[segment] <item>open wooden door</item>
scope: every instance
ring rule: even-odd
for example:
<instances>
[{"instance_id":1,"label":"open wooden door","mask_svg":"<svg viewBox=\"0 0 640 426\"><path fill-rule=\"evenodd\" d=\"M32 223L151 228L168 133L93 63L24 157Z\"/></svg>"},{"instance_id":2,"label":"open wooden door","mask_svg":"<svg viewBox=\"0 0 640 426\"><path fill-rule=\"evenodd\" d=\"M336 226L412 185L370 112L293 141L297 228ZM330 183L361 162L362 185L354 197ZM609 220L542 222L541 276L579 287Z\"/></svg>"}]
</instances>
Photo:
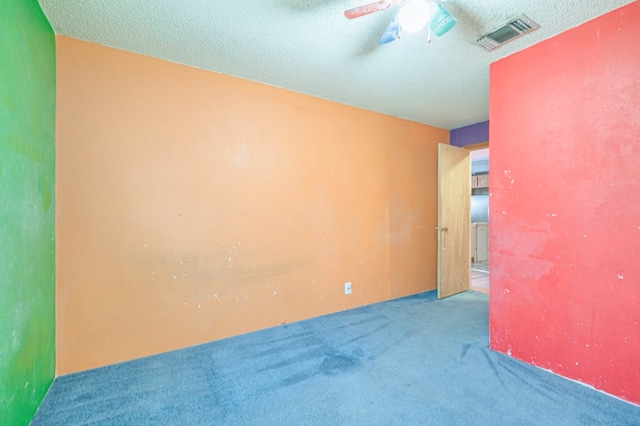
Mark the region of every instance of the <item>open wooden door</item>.
<instances>
[{"instance_id":1,"label":"open wooden door","mask_svg":"<svg viewBox=\"0 0 640 426\"><path fill-rule=\"evenodd\" d=\"M444 298L468 290L470 285L470 237L471 171L470 152L466 149L444 144L439 144L438 151L438 251L437 294L438 298Z\"/></svg>"}]
</instances>

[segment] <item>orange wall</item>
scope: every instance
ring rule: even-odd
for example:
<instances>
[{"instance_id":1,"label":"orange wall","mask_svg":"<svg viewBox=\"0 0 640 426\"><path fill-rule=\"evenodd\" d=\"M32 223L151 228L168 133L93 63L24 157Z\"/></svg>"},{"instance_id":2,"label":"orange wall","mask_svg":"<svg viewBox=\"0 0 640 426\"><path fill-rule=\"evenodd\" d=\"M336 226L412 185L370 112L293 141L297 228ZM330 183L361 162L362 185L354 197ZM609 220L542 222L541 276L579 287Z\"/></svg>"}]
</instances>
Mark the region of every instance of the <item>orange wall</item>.
<instances>
[{"instance_id":1,"label":"orange wall","mask_svg":"<svg viewBox=\"0 0 640 426\"><path fill-rule=\"evenodd\" d=\"M58 37L57 164L57 316L58 374L71 373L428 290L435 289L437 142L448 143L450 132L248 81L63 37ZM353 296L344 296L343 290L345 281L353 282Z\"/></svg>"}]
</instances>

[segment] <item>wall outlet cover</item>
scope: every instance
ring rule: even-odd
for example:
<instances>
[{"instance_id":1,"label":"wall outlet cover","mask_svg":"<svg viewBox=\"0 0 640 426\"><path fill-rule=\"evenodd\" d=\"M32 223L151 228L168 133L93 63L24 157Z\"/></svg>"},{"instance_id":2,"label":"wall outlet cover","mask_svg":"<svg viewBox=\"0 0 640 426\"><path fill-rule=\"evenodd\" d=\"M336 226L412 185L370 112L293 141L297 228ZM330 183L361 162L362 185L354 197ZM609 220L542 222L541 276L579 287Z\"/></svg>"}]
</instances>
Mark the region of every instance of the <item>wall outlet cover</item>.
<instances>
[{"instance_id":1,"label":"wall outlet cover","mask_svg":"<svg viewBox=\"0 0 640 426\"><path fill-rule=\"evenodd\" d=\"M345 282L344 291L345 295L353 294L352 293L352 284L351 282L347 282L346 284Z\"/></svg>"}]
</instances>

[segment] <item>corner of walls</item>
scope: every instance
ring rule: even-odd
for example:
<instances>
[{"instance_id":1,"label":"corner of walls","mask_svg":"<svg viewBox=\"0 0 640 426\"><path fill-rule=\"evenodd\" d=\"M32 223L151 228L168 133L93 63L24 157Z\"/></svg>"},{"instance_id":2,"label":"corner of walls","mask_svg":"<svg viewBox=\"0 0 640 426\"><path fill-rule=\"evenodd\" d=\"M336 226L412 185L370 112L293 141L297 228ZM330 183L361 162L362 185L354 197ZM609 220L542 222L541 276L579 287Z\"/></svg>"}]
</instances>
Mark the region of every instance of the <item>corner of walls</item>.
<instances>
[{"instance_id":1,"label":"corner of walls","mask_svg":"<svg viewBox=\"0 0 640 426\"><path fill-rule=\"evenodd\" d=\"M490 331L492 348L522 360L584 383L633 403L640 404L640 265L638 261L640 234L640 142L640 79L640 2L634 2L497 62L491 65L491 169L494 173L490 183L491 199L490 256L491 268Z\"/></svg>"},{"instance_id":2,"label":"corner of walls","mask_svg":"<svg viewBox=\"0 0 640 426\"><path fill-rule=\"evenodd\" d=\"M53 31L36 0L4 0L0 17L2 32L0 39L0 144L0 263L0 374L0 418L3 425L24 425L29 423L49 388L55 376L55 40Z\"/></svg>"}]
</instances>

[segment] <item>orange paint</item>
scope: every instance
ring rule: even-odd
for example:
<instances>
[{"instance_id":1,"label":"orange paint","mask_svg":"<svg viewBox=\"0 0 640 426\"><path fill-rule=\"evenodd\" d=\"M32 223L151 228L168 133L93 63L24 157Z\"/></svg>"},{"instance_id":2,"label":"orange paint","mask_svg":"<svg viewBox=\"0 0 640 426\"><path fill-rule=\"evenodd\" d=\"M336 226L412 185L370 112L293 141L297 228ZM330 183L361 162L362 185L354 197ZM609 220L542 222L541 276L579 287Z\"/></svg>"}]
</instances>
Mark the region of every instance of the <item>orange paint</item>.
<instances>
[{"instance_id":1,"label":"orange paint","mask_svg":"<svg viewBox=\"0 0 640 426\"><path fill-rule=\"evenodd\" d=\"M437 142L449 143L448 131L318 99L286 90L58 36L57 185L57 315L58 375L94 368L436 288L436 218ZM353 282L353 295L344 296L344 282Z\"/></svg>"}]
</instances>

